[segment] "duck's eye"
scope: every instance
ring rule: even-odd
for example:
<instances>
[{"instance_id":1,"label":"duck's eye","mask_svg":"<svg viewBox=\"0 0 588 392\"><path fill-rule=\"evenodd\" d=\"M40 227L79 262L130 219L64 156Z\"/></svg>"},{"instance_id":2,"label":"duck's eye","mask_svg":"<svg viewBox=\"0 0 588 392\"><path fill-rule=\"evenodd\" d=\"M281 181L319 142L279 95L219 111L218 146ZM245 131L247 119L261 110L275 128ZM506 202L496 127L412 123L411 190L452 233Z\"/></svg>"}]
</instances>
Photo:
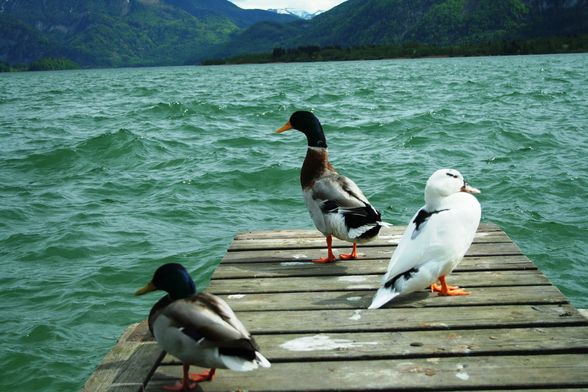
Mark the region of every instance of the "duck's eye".
<instances>
[{"instance_id":1,"label":"duck's eye","mask_svg":"<svg viewBox=\"0 0 588 392\"><path fill-rule=\"evenodd\" d=\"M448 172L445 174L453 178L458 178L458 176L449 172Z\"/></svg>"}]
</instances>

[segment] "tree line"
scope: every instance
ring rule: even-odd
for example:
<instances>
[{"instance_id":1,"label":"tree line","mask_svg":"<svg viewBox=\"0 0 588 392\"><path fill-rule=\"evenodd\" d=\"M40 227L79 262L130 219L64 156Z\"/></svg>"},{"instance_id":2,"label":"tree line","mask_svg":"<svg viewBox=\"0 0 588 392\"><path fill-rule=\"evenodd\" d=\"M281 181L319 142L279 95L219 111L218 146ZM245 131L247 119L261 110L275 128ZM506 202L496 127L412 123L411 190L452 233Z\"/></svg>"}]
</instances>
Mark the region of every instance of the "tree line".
<instances>
[{"instance_id":1,"label":"tree line","mask_svg":"<svg viewBox=\"0 0 588 392\"><path fill-rule=\"evenodd\" d=\"M490 41L480 43L462 44L441 46L430 44L414 42L409 42L397 45L371 45L351 47L309 45L292 48L277 47L270 53L248 54L222 59L215 59L204 61L203 65L255 63L329 61L364 60L399 58L444 57L479 56L571 53L588 52L588 35L580 36L558 37L548 37L529 39L510 39Z\"/></svg>"},{"instance_id":2,"label":"tree line","mask_svg":"<svg viewBox=\"0 0 588 392\"><path fill-rule=\"evenodd\" d=\"M5 63L0 62L0 72L35 71L60 70L76 69L80 68L78 64L69 59L65 58L60 58L44 57L36 61L35 61L28 65L9 65Z\"/></svg>"}]
</instances>

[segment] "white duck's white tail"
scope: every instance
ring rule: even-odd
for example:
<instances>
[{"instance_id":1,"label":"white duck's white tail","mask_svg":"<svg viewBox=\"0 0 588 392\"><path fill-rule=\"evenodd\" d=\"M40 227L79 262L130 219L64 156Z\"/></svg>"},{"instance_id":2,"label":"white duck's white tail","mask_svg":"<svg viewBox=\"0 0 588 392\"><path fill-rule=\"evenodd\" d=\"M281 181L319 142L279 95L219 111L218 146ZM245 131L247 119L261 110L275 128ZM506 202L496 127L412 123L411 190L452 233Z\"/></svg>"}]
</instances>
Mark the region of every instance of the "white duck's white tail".
<instances>
[{"instance_id":1,"label":"white duck's white tail","mask_svg":"<svg viewBox=\"0 0 588 392\"><path fill-rule=\"evenodd\" d=\"M400 294L392 287L388 288L384 287L380 287L376 293L368 309L375 309L379 308L387 303Z\"/></svg>"}]
</instances>

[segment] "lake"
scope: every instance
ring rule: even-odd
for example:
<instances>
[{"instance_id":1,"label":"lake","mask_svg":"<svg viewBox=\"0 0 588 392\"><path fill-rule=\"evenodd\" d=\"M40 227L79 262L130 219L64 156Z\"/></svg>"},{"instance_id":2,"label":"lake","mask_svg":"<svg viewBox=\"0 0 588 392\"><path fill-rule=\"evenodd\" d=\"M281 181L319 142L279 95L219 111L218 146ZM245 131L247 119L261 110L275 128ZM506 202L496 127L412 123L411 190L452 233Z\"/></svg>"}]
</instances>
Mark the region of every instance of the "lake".
<instances>
[{"instance_id":1,"label":"lake","mask_svg":"<svg viewBox=\"0 0 588 392\"><path fill-rule=\"evenodd\" d=\"M299 170L306 152L306 140L300 132L274 133L296 109L313 110L323 123L333 165L343 174L355 180L388 222L403 226L423 203L423 187L431 172L443 167L459 168L471 185L481 189L482 220L498 224L577 307L588 308L588 54L511 57L491 57L198 67L86 70L55 72L0 74L0 294L1 298L0 389L9 391L19 382L21 390L70 391L79 389L128 324L144 319L158 296L133 297L134 291L148 281L159 264L174 261L185 265L203 289L236 233L251 230L313 227L299 188Z\"/></svg>"}]
</instances>

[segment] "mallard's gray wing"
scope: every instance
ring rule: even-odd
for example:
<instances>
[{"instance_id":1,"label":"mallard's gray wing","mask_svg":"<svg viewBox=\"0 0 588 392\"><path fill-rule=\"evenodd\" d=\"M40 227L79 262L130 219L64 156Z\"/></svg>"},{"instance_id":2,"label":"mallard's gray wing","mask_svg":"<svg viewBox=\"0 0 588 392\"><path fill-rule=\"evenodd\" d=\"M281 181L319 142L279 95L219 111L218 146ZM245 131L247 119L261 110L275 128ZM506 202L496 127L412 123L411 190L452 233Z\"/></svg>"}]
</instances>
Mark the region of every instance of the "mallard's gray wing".
<instances>
[{"instance_id":1,"label":"mallard's gray wing","mask_svg":"<svg viewBox=\"0 0 588 392\"><path fill-rule=\"evenodd\" d=\"M180 327L185 334L192 337L196 340L204 338L215 346L227 348L233 348L237 350L255 351L257 346L244 326L237 318L232 310L225 301L211 294L201 293L186 299L176 300L165 308L164 314Z\"/></svg>"},{"instance_id":2,"label":"mallard's gray wing","mask_svg":"<svg viewBox=\"0 0 588 392\"><path fill-rule=\"evenodd\" d=\"M382 224L381 219L381 215L369 202L357 185L349 179L343 176L335 174L324 177L314 184L312 196L318 204L322 214L340 214L344 219L345 226L351 238L360 237L365 233L370 231L376 226L376 234Z\"/></svg>"},{"instance_id":3,"label":"mallard's gray wing","mask_svg":"<svg viewBox=\"0 0 588 392\"><path fill-rule=\"evenodd\" d=\"M312 188L312 197L323 202L327 202L338 207L353 209L354 208L362 208L369 204L369 202L363 193L353 181L346 177L334 173L323 177L320 180L316 181Z\"/></svg>"}]
</instances>

